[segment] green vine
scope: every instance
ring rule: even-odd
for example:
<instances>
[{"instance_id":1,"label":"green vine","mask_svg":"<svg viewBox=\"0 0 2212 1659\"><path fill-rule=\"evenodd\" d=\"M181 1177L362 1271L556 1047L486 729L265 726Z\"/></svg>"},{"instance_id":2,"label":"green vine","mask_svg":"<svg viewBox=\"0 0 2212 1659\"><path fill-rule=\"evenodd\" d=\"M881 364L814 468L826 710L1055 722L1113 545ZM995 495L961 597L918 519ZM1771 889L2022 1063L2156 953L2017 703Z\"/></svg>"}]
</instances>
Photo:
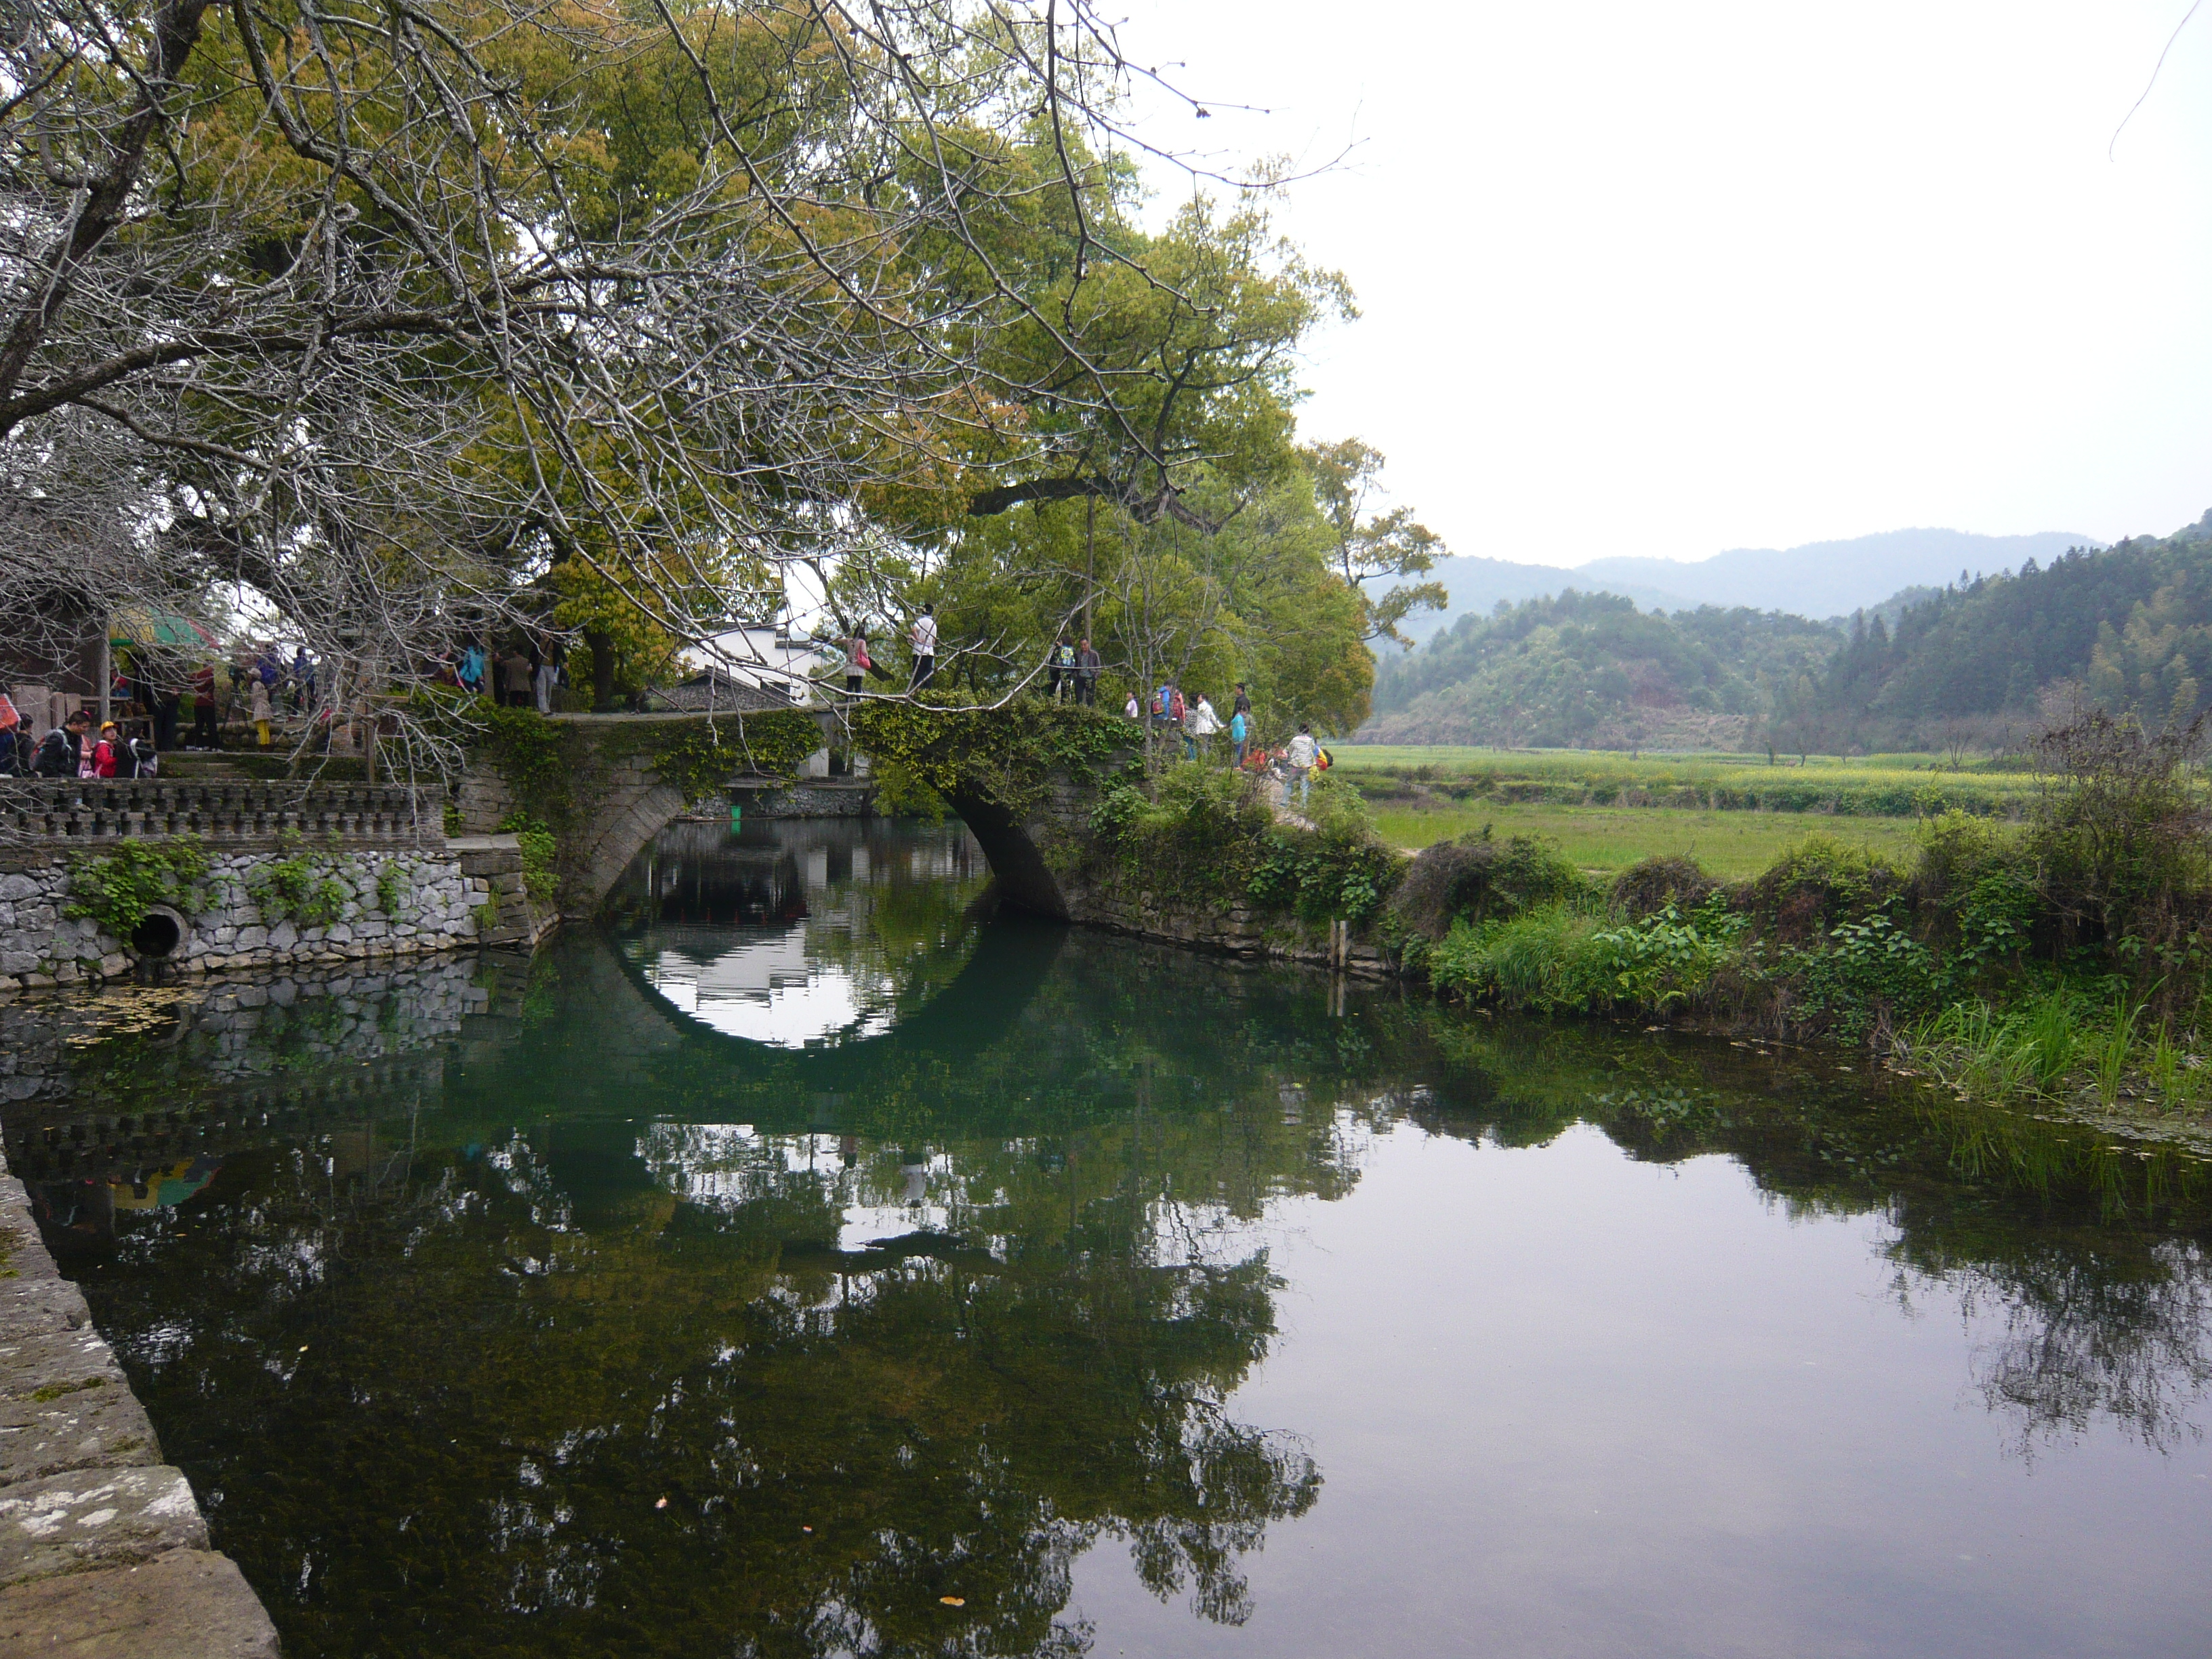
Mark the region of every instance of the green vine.
<instances>
[{"instance_id":1,"label":"green vine","mask_svg":"<svg viewBox=\"0 0 2212 1659\"><path fill-rule=\"evenodd\" d=\"M287 834L279 842L290 855L256 868L246 877L246 889L266 925L273 927L289 921L307 928L326 927L339 921L351 898L351 890L336 877L330 865L293 849L298 846L297 834Z\"/></svg>"},{"instance_id":2,"label":"green vine","mask_svg":"<svg viewBox=\"0 0 2212 1659\"><path fill-rule=\"evenodd\" d=\"M405 894L404 875L398 861L388 860L380 868L376 885L379 909L388 918L396 921L400 918Z\"/></svg>"},{"instance_id":3,"label":"green vine","mask_svg":"<svg viewBox=\"0 0 2212 1659\"><path fill-rule=\"evenodd\" d=\"M985 709L887 702L865 703L851 719L855 743L881 773L894 776L909 794L920 785L942 796L978 798L1018 813L1036 804L1058 774L1099 775L1125 767L1139 742L1128 721L1080 705L1023 705L1012 709Z\"/></svg>"},{"instance_id":4,"label":"green vine","mask_svg":"<svg viewBox=\"0 0 2212 1659\"><path fill-rule=\"evenodd\" d=\"M748 774L778 779L793 778L807 757L823 745L821 730L812 715L795 708L715 720L711 729L695 720L678 726L658 723L649 751L654 773L663 783L680 788L687 801L695 802L716 793L733 775Z\"/></svg>"},{"instance_id":5,"label":"green vine","mask_svg":"<svg viewBox=\"0 0 2212 1659\"><path fill-rule=\"evenodd\" d=\"M531 898L542 904L550 904L557 893L556 838L544 823L519 813L511 813L498 824L499 832L516 834L525 886Z\"/></svg>"},{"instance_id":6,"label":"green vine","mask_svg":"<svg viewBox=\"0 0 2212 1659\"><path fill-rule=\"evenodd\" d=\"M692 802L714 794L733 775L750 774L776 779L793 777L806 757L822 745L822 733L811 714L799 708L717 717L710 722L696 717L641 716L590 721L550 720L527 708L503 708L473 700L436 699L430 706L434 716L481 755L505 782L515 805L511 817L532 823L562 842L591 819L609 770L624 760L637 760Z\"/></svg>"},{"instance_id":7,"label":"green vine","mask_svg":"<svg viewBox=\"0 0 2212 1659\"><path fill-rule=\"evenodd\" d=\"M200 886L210 869L210 856L197 836L188 835L165 841L126 842L112 854L100 856L80 855L70 860L71 896L63 911L69 918L94 920L106 933L127 941L151 908L166 904L188 915L207 908L208 896Z\"/></svg>"}]
</instances>

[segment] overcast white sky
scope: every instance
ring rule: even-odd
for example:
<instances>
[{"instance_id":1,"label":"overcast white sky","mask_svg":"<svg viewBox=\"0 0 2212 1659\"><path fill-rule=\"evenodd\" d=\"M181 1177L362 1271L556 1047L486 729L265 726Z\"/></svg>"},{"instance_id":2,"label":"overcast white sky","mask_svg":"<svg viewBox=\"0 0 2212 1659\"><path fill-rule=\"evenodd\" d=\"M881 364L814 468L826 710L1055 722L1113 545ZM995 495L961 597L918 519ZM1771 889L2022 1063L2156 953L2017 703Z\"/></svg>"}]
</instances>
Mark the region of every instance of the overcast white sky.
<instances>
[{"instance_id":1,"label":"overcast white sky","mask_svg":"<svg viewBox=\"0 0 2212 1659\"><path fill-rule=\"evenodd\" d=\"M1348 274L1365 314L1313 343L1304 432L1364 436L1390 456L1389 483L1461 553L1565 564L1617 552L1686 558L1925 525L1999 534L2061 529L2106 538L2179 527L2212 504L2212 3L2182 32L2148 100L2106 153L2189 0L1818 4L1416 0L1353 7L1332 0L1105 0L1133 58L1187 63L1175 76L1217 112L1208 121L1163 105L1147 131L1229 158L1285 150L1316 161L1358 140L1337 172L1297 187L1279 221L1319 260ZM1269 106L1266 118L1230 113L1235 102Z\"/></svg>"}]
</instances>

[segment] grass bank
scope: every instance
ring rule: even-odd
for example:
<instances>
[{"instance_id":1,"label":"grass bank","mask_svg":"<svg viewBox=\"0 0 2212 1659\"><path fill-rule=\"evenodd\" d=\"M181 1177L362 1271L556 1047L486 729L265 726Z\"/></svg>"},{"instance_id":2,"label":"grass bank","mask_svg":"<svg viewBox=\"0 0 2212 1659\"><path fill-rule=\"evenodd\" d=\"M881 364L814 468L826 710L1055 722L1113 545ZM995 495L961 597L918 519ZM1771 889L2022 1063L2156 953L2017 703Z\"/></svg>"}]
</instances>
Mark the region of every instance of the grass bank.
<instances>
[{"instance_id":1,"label":"grass bank","mask_svg":"<svg viewBox=\"0 0 2212 1659\"><path fill-rule=\"evenodd\" d=\"M2196 733L2150 735L2099 715L2045 740L2057 784L2017 827L1954 811L1918 825L1908 843L1880 848L1820 833L1799 837L1753 872L1664 853L1596 875L1559 838L1492 830L1431 846L1396 887L1376 927L1403 965L1449 999L1541 1013L1583 1012L1686 1022L1773 1041L1829 1041L1868 1048L1896 1068L1942 1085L1960 1097L2143 1127L2212 1147L2212 871L2189 750Z\"/></svg>"}]
</instances>

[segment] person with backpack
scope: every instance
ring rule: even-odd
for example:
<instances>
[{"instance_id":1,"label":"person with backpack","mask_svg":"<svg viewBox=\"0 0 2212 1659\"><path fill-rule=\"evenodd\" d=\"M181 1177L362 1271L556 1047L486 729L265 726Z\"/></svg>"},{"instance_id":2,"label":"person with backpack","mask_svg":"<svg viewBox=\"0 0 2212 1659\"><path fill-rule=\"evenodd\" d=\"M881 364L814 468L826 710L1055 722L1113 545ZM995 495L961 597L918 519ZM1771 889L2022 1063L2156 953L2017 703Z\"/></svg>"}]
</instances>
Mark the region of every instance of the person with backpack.
<instances>
[{"instance_id":1,"label":"person with backpack","mask_svg":"<svg viewBox=\"0 0 2212 1659\"><path fill-rule=\"evenodd\" d=\"M1319 752L1319 745L1312 735L1308 723L1301 722L1297 732L1288 745L1285 758L1298 779L1300 804L1303 807L1309 801L1311 779Z\"/></svg>"},{"instance_id":2,"label":"person with backpack","mask_svg":"<svg viewBox=\"0 0 2212 1659\"><path fill-rule=\"evenodd\" d=\"M81 739L88 718L82 710L70 716L65 726L51 729L39 744L33 770L37 775L52 778L75 778L79 773Z\"/></svg>"},{"instance_id":3,"label":"person with backpack","mask_svg":"<svg viewBox=\"0 0 2212 1659\"><path fill-rule=\"evenodd\" d=\"M1077 699L1076 670L1077 660L1075 649L1064 633L1060 636L1050 654L1048 665L1049 691L1054 702Z\"/></svg>"}]
</instances>

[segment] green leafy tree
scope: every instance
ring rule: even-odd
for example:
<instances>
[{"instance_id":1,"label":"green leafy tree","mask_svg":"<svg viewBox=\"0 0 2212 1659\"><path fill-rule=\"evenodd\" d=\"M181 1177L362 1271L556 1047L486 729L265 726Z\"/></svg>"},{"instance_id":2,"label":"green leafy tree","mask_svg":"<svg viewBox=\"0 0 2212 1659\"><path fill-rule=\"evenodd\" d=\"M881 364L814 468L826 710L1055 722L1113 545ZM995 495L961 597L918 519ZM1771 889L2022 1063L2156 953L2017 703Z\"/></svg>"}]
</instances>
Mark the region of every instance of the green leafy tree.
<instances>
[{"instance_id":1,"label":"green leafy tree","mask_svg":"<svg viewBox=\"0 0 2212 1659\"><path fill-rule=\"evenodd\" d=\"M1403 579L1428 574L1436 558L1448 553L1440 537L1413 519L1412 509L1402 505L1374 515L1368 513L1370 500L1378 492L1384 457L1357 438L1307 444L1300 452L1313 480L1316 501L1335 538L1334 562L1346 585L1359 594L1364 613L1364 638L1410 644L1397 625L1415 610L1442 610L1449 597L1441 582L1404 583ZM1369 593L1366 584L1388 579L1398 582L1379 594Z\"/></svg>"}]
</instances>

